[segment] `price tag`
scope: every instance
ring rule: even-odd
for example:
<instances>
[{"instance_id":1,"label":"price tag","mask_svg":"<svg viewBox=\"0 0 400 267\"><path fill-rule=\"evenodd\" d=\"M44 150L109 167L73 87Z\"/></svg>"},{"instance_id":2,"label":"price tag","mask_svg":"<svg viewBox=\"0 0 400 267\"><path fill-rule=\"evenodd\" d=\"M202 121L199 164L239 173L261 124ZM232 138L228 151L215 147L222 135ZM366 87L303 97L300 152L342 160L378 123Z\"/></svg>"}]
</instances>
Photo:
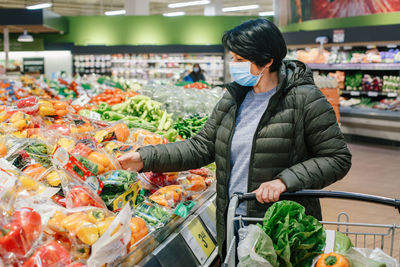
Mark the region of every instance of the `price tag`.
<instances>
[{"instance_id":1,"label":"price tag","mask_svg":"<svg viewBox=\"0 0 400 267\"><path fill-rule=\"evenodd\" d=\"M82 95L71 103L73 105L78 105L82 106L88 104L90 100L90 98L85 94Z\"/></svg>"},{"instance_id":2,"label":"price tag","mask_svg":"<svg viewBox=\"0 0 400 267\"><path fill-rule=\"evenodd\" d=\"M215 240L216 238L216 207L214 203L211 203L200 215L201 218L203 222L207 227L214 238Z\"/></svg>"},{"instance_id":3,"label":"price tag","mask_svg":"<svg viewBox=\"0 0 400 267\"><path fill-rule=\"evenodd\" d=\"M370 97L374 97L378 96L378 92L368 92L368 96Z\"/></svg>"},{"instance_id":4,"label":"price tag","mask_svg":"<svg viewBox=\"0 0 400 267\"><path fill-rule=\"evenodd\" d=\"M90 111L89 116L90 119L99 120L101 120L101 115L99 113L92 111Z\"/></svg>"},{"instance_id":5,"label":"price tag","mask_svg":"<svg viewBox=\"0 0 400 267\"><path fill-rule=\"evenodd\" d=\"M199 219L200 218L195 218L187 227L183 229L181 233L186 242L200 263L202 266L214 250L215 249L215 245L211 238Z\"/></svg>"},{"instance_id":6,"label":"price tag","mask_svg":"<svg viewBox=\"0 0 400 267\"><path fill-rule=\"evenodd\" d=\"M391 92L386 95L389 97L397 97L397 93L393 92Z\"/></svg>"},{"instance_id":7,"label":"price tag","mask_svg":"<svg viewBox=\"0 0 400 267\"><path fill-rule=\"evenodd\" d=\"M351 91L350 94L352 96L360 96L360 92L358 91Z\"/></svg>"}]
</instances>

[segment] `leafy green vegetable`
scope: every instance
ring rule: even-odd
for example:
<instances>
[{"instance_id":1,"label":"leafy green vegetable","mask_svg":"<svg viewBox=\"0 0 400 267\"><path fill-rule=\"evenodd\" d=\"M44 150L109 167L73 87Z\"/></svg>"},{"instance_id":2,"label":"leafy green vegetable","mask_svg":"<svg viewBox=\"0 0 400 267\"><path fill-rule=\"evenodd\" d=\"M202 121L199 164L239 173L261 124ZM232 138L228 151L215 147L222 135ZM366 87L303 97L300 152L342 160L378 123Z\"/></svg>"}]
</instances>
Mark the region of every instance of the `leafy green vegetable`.
<instances>
[{"instance_id":1,"label":"leafy green vegetable","mask_svg":"<svg viewBox=\"0 0 400 267\"><path fill-rule=\"evenodd\" d=\"M149 203L145 202L142 202L136 209L136 210L135 214L143 219L150 225L154 227L157 227L166 224L169 220L171 216L171 214L164 208L157 204L153 202Z\"/></svg>"},{"instance_id":2,"label":"leafy green vegetable","mask_svg":"<svg viewBox=\"0 0 400 267\"><path fill-rule=\"evenodd\" d=\"M322 225L314 217L305 215L305 208L296 202L290 201L280 201L272 205L266 212L263 220L262 229L272 240L274 244L274 248L278 256L279 266L286 267L299 266L310 266L314 256L322 252L326 240L325 232Z\"/></svg>"},{"instance_id":3,"label":"leafy green vegetable","mask_svg":"<svg viewBox=\"0 0 400 267\"><path fill-rule=\"evenodd\" d=\"M335 232L335 239L334 248L334 252L341 254L343 254L349 249L354 246L353 245L350 239L347 235L344 234L339 232Z\"/></svg>"},{"instance_id":4,"label":"leafy green vegetable","mask_svg":"<svg viewBox=\"0 0 400 267\"><path fill-rule=\"evenodd\" d=\"M97 175L98 173L98 168L97 164L96 164L85 158L79 155L74 155L77 160L82 163L82 165L86 167L92 174Z\"/></svg>"},{"instance_id":5,"label":"leafy green vegetable","mask_svg":"<svg viewBox=\"0 0 400 267\"><path fill-rule=\"evenodd\" d=\"M33 143L29 145L24 149L26 151L30 158L34 159L36 161L42 165L47 168L51 166L51 161L50 157L49 152L46 145L45 144L37 143Z\"/></svg>"},{"instance_id":6,"label":"leafy green vegetable","mask_svg":"<svg viewBox=\"0 0 400 267\"><path fill-rule=\"evenodd\" d=\"M112 201L117 197L129 190L131 184L137 181L137 173L123 170L116 170L108 173L104 176L98 178L103 182L104 186L101 192L100 196L106 204L108 206L112 206Z\"/></svg>"}]
</instances>

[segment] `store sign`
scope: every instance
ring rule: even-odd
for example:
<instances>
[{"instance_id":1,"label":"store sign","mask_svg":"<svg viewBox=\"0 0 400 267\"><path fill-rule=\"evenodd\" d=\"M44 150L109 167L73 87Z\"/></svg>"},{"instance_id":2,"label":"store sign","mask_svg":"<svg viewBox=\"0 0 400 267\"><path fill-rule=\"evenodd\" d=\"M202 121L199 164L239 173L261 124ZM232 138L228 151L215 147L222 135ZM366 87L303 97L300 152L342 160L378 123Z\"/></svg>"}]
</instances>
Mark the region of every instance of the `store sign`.
<instances>
[{"instance_id":1,"label":"store sign","mask_svg":"<svg viewBox=\"0 0 400 267\"><path fill-rule=\"evenodd\" d=\"M205 263L216 247L214 242L209 235L207 231L203 225L198 217L191 221L189 225L181 231L181 233L188 246L189 246L201 265Z\"/></svg>"},{"instance_id":2,"label":"store sign","mask_svg":"<svg viewBox=\"0 0 400 267\"><path fill-rule=\"evenodd\" d=\"M44 43L43 39L40 39L35 37L33 42L18 42L17 39L10 39L9 42L9 51L40 51L44 50ZM4 43L3 39L0 39L0 51L4 51Z\"/></svg>"},{"instance_id":3,"label":"store sign","mask_svg":"<svg viewBox=\"0 0 400 267\"><path fill-rule=\"evenodd\" d=\"M333 42L336 43L343 43L345 39L345 33L343 29L339 30L333 30Z\"/></svg>"},{"instance_id":4,"label":"store sign","mask_svg":"<svg viewBox=\"0 0 400 267\"><path fill-rule=\"evenodd\" d=\"M378 96L378 92L375 92L371 91L373 92L368 92L368 96L371 97L377 97Z\"/></svg>"},{"instance_id":5,"label":"store sign","mask_svg":"<svg viewBox=\"0 0 400 267\"><path fill-rule=\"evenodd\" d=\"M202 220L214 238L215 240L216 238L216 207L214 203L211 203L201 214L200 212L200 216Z\"/></svg>"},{"instance_id":6,"label":"store sign","mask_svg":"<svg viewBox=\"0 0 400 267\"><path fill-rule=\"evenodd\" d=\"M44 74L45 69L44 68L44 57L38 57L36 58L23 58L23 72L26 73L35 73Z\"/></svg>"}]
</instances>

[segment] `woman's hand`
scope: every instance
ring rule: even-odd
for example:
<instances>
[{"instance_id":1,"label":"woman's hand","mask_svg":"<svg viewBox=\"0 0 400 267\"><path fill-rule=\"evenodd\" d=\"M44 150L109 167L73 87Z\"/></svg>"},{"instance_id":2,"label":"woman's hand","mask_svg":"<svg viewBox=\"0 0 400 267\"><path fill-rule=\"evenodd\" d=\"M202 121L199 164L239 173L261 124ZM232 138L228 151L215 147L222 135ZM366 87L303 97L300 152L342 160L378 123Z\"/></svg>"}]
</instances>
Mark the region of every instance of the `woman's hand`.
<instances>
[{"instance_id":1,"label":"woman's hand","mask_svg":"<svg viewBox=\"0 0 400 267\"><path fill-rule=\"evenodd\" d=\"M262 183L258 189L253 192L256 193L256 200L262 204L267 203L274 202L278 201L281 194L287 190L286 185L280 179L276 179L271 181L263 183Z\"/></svg>"},{"instance_id":2,"label":"woman's hand","mask_svg":"<svg viewBox=\"0 0 400 267\"><path fill-rule=\"evenodd\" d=\"M137 152L129 152L119 157L118 160L122 168L131 171L135 171L137 172L143 169L143 162L139 153Z\"/></svg>"}]
</instances>

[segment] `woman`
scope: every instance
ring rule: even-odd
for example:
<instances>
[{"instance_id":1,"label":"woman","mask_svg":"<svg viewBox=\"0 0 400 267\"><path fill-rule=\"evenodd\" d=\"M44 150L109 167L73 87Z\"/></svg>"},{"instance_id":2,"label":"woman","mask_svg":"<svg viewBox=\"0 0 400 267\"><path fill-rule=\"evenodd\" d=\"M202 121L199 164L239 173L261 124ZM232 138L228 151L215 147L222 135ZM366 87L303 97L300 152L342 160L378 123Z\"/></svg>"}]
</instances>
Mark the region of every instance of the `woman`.
<instances>
[{"instance_id":1,"label":"woman","mask_svg":"<svg viewBox=\"0 0 400 267\"><path fill-rule=\"evenodd\" d=\"M205 80L204 73L203 75L203 70L201 69L199 64L197 63L193 65L193 71L188 75L184 77L184 81L194 82L203 81Z\"/></svg>"},{"instance_id":2,"label":"woman","mask_svg":"<svg viewBox=\"0 0 400 267\"><path fill-rule=\"evenodd\" d=\"M132 153L121 158L120 163L125 168L137 171L178 171L198 168L215 161L217 168L217 234L218 244L221 252L225 240L226 224L225 220L229 197L235 192L256 192L257 201L251 201L239 207L238 213L261 218L271 202L277 201L281 193L287 191L291 192L303 189L321 189L345 176L351 165L351 156L337 123L335 114L332 107L314 84L311 70L304 64L298 61L283 61L287 51L283 36L274 24L264 19L257 19L248 21L223 34L222 43L231 53L233 60L230 64L230 71L235 82L227 85L227 91L219 102L202 130L194 137L183 142L141 148L138 153ZM307 213L321 220L321 207L318 199L297 199L305 207Z\"/></svg>"}]
</instances>

